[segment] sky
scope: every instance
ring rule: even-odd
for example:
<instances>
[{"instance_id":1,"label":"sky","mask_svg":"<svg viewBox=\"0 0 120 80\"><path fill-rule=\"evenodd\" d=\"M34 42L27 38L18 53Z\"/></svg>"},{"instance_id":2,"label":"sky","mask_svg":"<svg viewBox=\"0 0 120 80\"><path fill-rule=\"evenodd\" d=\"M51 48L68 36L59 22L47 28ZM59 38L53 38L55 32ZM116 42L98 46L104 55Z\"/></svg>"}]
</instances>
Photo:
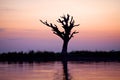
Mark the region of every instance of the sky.
<instances>
[{"instance_id":1,"label":"sky","mask_svg":"<svg viewBox=\"0 0 120 80\"><path fill-rule=\"evenodd\" d=\"M75 27L73 30L79 31L79 34L76 34L70 41L68 47L68 51L85 50L98 51L102 50L105 51L116 50L120 50L120 5L120 0L0 0L0 52L19 51L25 51L25 52L30 50L41 51L49 51L60 52L62 48L62 40L58 37L52 33L51 28L48 27L43 24L38 20L42 19L44 21L46 20L55 24L61 27L59 23L55 22L61 16L68 13L69 14L74 17L75 23L80 25L79 27Z\"/></svg>"}]
</instances>

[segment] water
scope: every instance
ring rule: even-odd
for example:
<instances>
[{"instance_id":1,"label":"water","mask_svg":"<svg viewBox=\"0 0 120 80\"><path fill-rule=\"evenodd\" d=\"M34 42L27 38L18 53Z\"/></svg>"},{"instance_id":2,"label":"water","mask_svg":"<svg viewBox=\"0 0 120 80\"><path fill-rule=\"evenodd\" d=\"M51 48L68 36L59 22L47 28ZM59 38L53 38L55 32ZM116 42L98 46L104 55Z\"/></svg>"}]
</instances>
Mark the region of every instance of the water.
<instances>
[{"instance_id":1,"label":"water","mask_svg":"<svg viewBox=\"0 0 120 80\"><path fill-rule=\"evenodd\" d=\"M65 76L63 68L64 68L62 63L60 62L46 62L44 63L28 63L16 64L0 63L0 80L64 80ZM68 62L68 67L69 79L72 80L120 80L120 63L116 62L105 62L93 63L89 63L73 62Z\"/></svg>"}]
</instances>

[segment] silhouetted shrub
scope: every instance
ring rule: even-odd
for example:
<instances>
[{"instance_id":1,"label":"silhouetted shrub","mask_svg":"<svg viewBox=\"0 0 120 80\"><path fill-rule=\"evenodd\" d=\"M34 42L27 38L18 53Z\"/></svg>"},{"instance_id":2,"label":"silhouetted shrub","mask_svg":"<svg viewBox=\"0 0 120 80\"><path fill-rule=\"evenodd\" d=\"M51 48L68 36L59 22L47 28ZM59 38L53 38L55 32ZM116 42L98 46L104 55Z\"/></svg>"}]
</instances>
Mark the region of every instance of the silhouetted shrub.
<instances>
[{"instance_id":1,"label":"silhouetted shrub","mask_svg":"<svg viewBox=\"0 0 120 80\"><path fill-rule=\"evenodd\" d=\"M62 60L62 56L61 53L57 53L44 51L44 52L39 51L35 52L34 51L30 51L27 53L25 53L21 51L22 52L15 52L1 53L0 56L0 62L7 62L5 61L10 62L16 62L14 63L19 62L19 63L26 62L39 62L43 61L41 62L46 61L60 61ZM103 51L93 51L95 52L91 51L73 51L69 53L68 54L67 59L70 61L120 61L120 51L108 51L110 52Z\"/></svg>"}]
</instances>

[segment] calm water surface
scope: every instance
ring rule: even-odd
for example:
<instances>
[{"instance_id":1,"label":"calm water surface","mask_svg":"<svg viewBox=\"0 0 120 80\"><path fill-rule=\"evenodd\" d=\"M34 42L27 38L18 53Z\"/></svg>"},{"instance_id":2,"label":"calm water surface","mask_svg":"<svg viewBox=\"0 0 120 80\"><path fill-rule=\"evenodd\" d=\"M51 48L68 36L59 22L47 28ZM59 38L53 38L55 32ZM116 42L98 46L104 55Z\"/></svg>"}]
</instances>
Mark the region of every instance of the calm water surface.
<instances>
[{"instance_id":1,"label":"calm water surface","mask_svg":"<svg viewBox=\"0 0 120 80\"><path fill-rule=\"evenodd\" d=\"M63 80L64 75L63 72L63 67L61 62L48 62L44 63L30 63L16 64L0 63L0 80ZM71 80L120 80L120 63L116 62L105 62L93 63L89 63L73 62L68 62L68 72Z\"/></svg>"}]
</instances>

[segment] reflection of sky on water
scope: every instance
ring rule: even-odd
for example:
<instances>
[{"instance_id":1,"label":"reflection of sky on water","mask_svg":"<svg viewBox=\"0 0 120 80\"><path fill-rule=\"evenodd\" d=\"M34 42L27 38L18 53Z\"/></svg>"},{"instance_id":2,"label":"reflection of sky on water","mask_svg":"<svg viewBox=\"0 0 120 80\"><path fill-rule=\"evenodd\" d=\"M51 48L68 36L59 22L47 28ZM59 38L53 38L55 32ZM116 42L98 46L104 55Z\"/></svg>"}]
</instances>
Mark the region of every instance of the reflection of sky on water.
<instances>
[{"instance_id":1,"label":"reflection of sky on water","mask_svg":"<svg viewBox=\"0 0 120 80\"><path fill-rule=\"evenodd\" d=\"M35 63L31 64L27 63L19 64L14 64L0 63L0 79L3 80L63 80L63 71L62 67L63 69L61 62L48 62L44 63ZM105 63L102 62L98 63L86 63L72 62L68 62L68 68L71 79L72 80L119 80L120 78L120 63L111 62Z\"/></svg>"}]
</instances>

